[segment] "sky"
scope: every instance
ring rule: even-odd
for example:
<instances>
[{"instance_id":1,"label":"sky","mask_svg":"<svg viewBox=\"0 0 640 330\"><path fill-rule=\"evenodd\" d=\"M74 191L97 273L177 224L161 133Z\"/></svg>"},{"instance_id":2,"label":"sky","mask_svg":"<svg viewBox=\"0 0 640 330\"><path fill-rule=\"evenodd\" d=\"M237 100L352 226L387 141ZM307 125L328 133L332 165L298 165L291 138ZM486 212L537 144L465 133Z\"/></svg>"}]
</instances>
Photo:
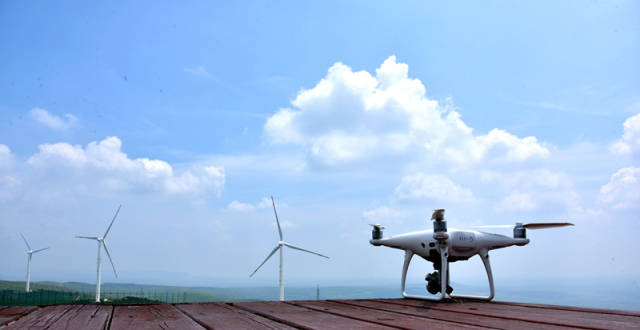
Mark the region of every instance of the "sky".
<instances>
[{"instance_id":1,"label":"sky","mask_svg":"<svg viewBox=\"0 0 640 330\"><path fill-rule=\"evenodd\" d=\"M526 284L528 279L581 278L605 279L639 278L640 268L636 252L640 246L640 12L637 1L494 2L449 4L418 1L199 2L42 2L2 1L0 9L0 279L23 280L26 266L25 247L18 233L23 233L33 247L52 247L33 256L32 280L95 281L96 244L74 235L101 235L119 206L123 205L107 240L119 277L115 276L103 258L103 282L221 286L277 285L277 257L269 261L252 279L248 277L277 243L278 237L269 197L274 196L287 242L330 256L329 260L291 250L285 250L285 285L348 285L399 282L403 251L371 246L369 223L383 223L386 236L430 228L431 210L445 207L449 228L533 221L571 221L574 227L528 232L531 244L491 252L495 279ZM452 263L454 281L485 281L481 262ZM411 281L420 282L432 267L418 261L409 272Z\"/></svg>"}]
</instances>

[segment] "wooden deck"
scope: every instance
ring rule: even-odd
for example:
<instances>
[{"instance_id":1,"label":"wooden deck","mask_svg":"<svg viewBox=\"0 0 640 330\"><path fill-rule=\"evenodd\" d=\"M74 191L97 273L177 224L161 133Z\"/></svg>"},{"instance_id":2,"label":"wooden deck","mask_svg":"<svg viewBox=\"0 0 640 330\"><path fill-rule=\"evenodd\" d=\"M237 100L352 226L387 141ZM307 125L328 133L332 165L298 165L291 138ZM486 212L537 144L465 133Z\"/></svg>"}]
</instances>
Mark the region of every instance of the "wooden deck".
<instances>
[{"instance_id":1,"label":"wooden deck","mask_svg":"<svg viewBox=\"0 0 640 330\"><path fill-rule=\"evenodd\" d=\"M150 329L154 328L197 329L412 329L469 329L486 328L509 329L551 329L572 328L595 329L640 329L640 312L501 302L480 302L468 300L457 300L453 302L439 303L405 299L367 299L363 300L336 300L268 302L202 303L136 305L64 305L37 307L31 306L0 306L0 329Z\"/></svg>"}]
</instances>

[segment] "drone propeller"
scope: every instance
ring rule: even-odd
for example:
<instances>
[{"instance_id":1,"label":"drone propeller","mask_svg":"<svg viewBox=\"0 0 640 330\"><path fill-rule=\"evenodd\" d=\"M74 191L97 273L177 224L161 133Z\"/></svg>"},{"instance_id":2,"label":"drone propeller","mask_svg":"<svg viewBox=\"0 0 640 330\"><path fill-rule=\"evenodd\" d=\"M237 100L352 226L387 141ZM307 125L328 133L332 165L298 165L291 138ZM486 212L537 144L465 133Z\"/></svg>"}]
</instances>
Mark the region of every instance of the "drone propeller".
<instances>
[{"instance_id":1,"label":"drone propeller","mask_svg":"<svg viewBox=\"0 0 640 330\"><path fill-rule=\"evenodd\" d=\"M526 229L540 229L560 227L569 226L574 226L574 224L566 222L540 222L524 223L518 222L514 225L504 225L482 226L473 226L479 228L513 228L513 234L514 238L521 239L526 239Z\"/></svg>"},{"instance_id":2,"label":"drone propeller","mask_svg":"<svg viewBox=\"0 0 640 330\"><path fill-rule=\"evenodd\" d=\"M522 228L531 229L540 229L560 227L567 226L574 226L574 224L566 222L534 222L530 223L520 224ZM519 224L515 224L513 225L494 225L474 226L474 228L512 228L519 227Z\"/></svg>"}]
</instances>

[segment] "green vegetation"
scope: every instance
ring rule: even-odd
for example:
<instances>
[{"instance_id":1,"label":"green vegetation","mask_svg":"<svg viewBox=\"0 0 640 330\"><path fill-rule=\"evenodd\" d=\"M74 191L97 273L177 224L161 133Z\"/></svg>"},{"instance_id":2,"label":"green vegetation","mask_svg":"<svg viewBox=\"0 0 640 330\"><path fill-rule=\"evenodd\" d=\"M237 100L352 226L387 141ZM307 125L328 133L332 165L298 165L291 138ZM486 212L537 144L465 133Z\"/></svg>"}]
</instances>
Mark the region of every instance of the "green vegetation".
<instances>
[{"instance_id":1,"label":"green vegetation","mask_svg":"<svg viewBox=\"0 0 640 330\"><path fill-rule=\"evenodd\" d=\"M40 305L63 304L78 304L95 303L95 285L85 283L73 282L60 283L56 282L31 282L32 292L24 292L24 282L10 281L0 281L0 305ZM199 288L145 285L104 283L102 287L101 297L104 303L115 304L137 304L166 302L170 303L191 302L210 302L228 300L214 294L210 291Z\"/></svg>"}]
</instances>

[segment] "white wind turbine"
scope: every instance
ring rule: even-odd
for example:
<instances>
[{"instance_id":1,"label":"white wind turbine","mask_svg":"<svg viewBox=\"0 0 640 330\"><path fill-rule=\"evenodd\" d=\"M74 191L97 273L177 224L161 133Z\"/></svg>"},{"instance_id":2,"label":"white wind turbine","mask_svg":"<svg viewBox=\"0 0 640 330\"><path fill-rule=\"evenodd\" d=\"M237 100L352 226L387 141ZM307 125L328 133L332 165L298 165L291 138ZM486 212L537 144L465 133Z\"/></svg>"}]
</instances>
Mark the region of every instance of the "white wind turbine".
<instances>
[{"instance_id":1,"label":"white wind turbine","mask_svg":"<svg viewBox=\"0 0 640 330\"><path fill-rule=\"evenodd\" d=\"M43 248L37 250L33 250L22 233L20 233L20 234L26 245L28 249L27 251L28 259L27 267L26 282L26 289L25 289L27 293L30 292L30 265L33 253L36 253L44 250L49 249L49 247Z\"/></svg>"},{"instance_id":2,"label":"white wind turbine","mask_svg":"<svg viewBox=\"0 0 640 330\"><path fill-rule=\"evenodd\" d=\"M100 302L100 297L101 275L101 250L103 246L108 256L114 272L116 278L118 277L113 262L106 244L105 240L121 208L121 204L115 214L109 226L106 231L102 237L78 236L75 238L80 238L96 240L98 244L97 263L97 269L96 292L96 302Z\"/></svg>"},{"instance_id":3,"label":"white wind turbine","mask_svg":"<svg viewBox=\"0 0 640 330\"><path fill-rule=\"evenodd\" d=\"M273 197L271 196L274 213L277 222L279 237L280 239L277 245L266 258L257 268L250 276L251 277L260 269L275 252L279 250L280 255L279 276L279 285L280 301L284 301L283 269L283 247L285 246L294 249L313 254L329 259L329 257L321 254L300 248L285 242L283 239L283 236L278 217L276 210L275 203Z\"/></svg>"}]
</instances>

